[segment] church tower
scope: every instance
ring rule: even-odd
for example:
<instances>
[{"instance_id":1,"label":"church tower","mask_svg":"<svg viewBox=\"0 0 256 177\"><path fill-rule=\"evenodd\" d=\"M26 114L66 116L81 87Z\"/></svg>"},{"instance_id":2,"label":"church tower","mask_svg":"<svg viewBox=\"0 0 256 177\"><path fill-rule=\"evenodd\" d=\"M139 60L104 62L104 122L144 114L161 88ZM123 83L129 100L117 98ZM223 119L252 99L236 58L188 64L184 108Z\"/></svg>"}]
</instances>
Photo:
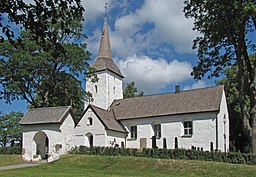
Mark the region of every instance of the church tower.
<instances>
[{"instance_id":1,"label":"church tower","mask_svg":"<svg viewBox=\"0 0 256 177\"><path fill-rule=\"evenodd\" d=\"M93 83L89 81L86 82L86 91L89 91L92 95L92 100L90 104L94 105L103 109L107 110L112 103L115 99L122 99L123 97L122 80L124 77L112 59L112 55L109 36L108 27L106 16L105 15L102 33L100 43L98 55L97 59L95 61L91 67L95 69L95 73L99 79L98 82ZM88 106L88 101L85 106Z\"/></svg>"}]
</instances>

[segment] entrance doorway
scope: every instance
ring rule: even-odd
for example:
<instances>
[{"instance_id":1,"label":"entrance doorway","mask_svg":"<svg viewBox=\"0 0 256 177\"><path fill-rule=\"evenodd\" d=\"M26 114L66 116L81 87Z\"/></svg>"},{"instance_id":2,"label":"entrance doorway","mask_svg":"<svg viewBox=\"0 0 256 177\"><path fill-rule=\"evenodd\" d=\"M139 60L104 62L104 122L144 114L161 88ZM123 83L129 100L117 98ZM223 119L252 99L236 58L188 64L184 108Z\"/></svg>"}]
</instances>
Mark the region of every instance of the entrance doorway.
<instances>
[{"instance_id":1,"label":"entrance doorway","mask_svg":"<svg viewBox=\"0 0 256 177\"><path fill-rule=\"evenodd\" d=\"M49 139L46 134L42 131L40 131L36 133L34 137L34 140L36 144L36 155L40 155L41 157L41 159L46 159L48 158L49 146Z\"/></svg>"},{"instance_id":2,"label":"entrance doorway","mask_svg":"<svg viewBox=\"0 0 256 177\"><path fill-rule=\"evenodd\" d=\"M91 133L87 133L86 135L88 139L89 144L87 144L91 147L93 147L93 134Z\"/></svg>"}]
</instances>

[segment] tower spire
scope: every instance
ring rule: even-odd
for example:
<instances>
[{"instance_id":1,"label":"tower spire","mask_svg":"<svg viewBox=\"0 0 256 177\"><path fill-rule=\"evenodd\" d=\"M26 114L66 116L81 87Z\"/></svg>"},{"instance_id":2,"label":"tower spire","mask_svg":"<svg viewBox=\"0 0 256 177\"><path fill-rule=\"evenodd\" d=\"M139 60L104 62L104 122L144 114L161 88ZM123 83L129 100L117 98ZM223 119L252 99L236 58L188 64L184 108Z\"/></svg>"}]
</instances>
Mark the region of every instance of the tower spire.
<instances>
[{"instance_id":1,"label":"tower spire","mask_svg":"<svg viewBox=\"0 0 256 177\"><path fill-rule=\"evenodd\" d=\"M104 17L104 21L102 33L101 37L99 50L98 54L98 58L107 58L112 59L112 55L110 41L108 29L108 26L106 16Z\"/></svg>"},{"instance_id":2,"label":"tower spire","mask_svg":"<svg viewBox=\"0 0 256 177\"><path fill-rule=\"evenodd\" d=\"M107 19L105 15L104 20L103 28L102 32L99 49L98 56L94 63L93 62L92 68L96 69L96 71L108 70L113 72L122 78L124 78L120 70L117 66L112 59L112 54L111 50L110 39L108 29Z\"/></svg>"}]
</instances>

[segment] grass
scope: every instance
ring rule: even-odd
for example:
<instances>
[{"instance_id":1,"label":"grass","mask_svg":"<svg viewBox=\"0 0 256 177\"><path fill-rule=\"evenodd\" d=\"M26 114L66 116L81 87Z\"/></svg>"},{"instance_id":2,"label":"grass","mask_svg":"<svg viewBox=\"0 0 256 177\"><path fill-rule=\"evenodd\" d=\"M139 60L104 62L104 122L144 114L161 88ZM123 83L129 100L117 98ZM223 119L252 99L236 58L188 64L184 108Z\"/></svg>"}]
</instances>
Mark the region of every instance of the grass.
<instances>
[{"instance_id":1,"label":"grass","mask_svg":"<svg viewBox=\"0 0 256 177\"><path fill-rule=\"evenodd\" d=\"M174 177L182 176L186 177L205 176L209 177L214 176L230 176L234 177L239 176L239 177L254 176L256 175L256 166L230 164L214 162L199 161L177 160L155 159L139 157L115 156L107 156L85 155L70 155L52 163L40 165L40 166L28 168L11 170L4 171L0 171L0 176L2 177L6 176L11 177L21 176L28 177L52 177L56 176L67 177L85 177L95 177L93 176L102 177L109 176L116 177L120 176L124 177L141 176L176 176Z\"/></svg>"},{"instance_id":2,"label":"grass","mask_svg":"<svg viewBox=\"0 0 256 177\"><path fill-rule=\"evenodd\" d=\"M19 155L0 155L0 166L4 166L13 165L17 164L24 163L24 162L21 156Z\"/></svg>"}]
</instances>

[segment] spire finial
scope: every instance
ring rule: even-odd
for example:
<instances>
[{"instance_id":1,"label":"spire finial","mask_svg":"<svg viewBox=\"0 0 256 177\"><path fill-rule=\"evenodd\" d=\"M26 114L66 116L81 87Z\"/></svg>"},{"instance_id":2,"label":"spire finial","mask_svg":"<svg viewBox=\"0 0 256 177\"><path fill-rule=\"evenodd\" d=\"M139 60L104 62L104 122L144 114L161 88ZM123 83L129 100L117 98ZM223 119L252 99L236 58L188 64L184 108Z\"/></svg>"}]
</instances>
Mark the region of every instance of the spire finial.
<instances>
[{"instance_id":1,"label":"spire finial","mask_svg":"<svg viewBox=\"0 0 256 177\"><path fill-rule=\"evenodd\" d=\"M106 17L108 6L108 2L105 2L104 9L105 7L105 17Z\"/></svg>"}]
</instances>

